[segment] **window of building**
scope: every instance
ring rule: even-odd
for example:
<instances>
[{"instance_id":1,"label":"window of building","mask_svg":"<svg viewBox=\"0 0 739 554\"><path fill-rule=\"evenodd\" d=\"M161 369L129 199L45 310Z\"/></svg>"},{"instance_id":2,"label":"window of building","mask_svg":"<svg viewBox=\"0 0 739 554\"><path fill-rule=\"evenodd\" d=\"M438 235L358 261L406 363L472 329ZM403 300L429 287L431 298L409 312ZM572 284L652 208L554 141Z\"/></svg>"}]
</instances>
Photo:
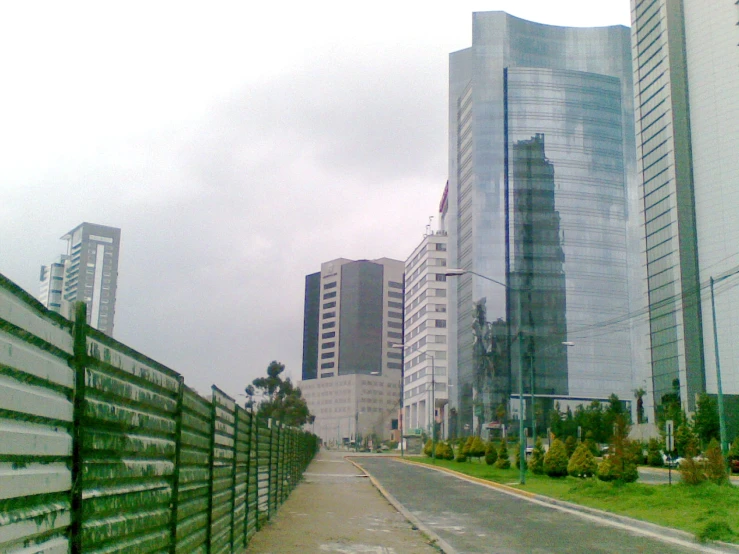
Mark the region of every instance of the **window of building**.
<instances>
[{"instance_id":1,"label":"window of building","mask_svg":"<svg viewBox=\"0 0 739 554\"><path fill-rule=\"evenodd\" d=\"M334 373L332 372L328 373L321 373L321 378L326 378L333 377L334 375Z\"/></svg>"},{"instance_id":2,"label":"window of building","mask_svg":"<svg viewBox=\"0 0 739 554\"><path fill-rule=\"evenodd\" d=\"M325 293L323 296L323 299L326 300L326 299L335 298L337 295L336 291L332 291L334 292Z\"/></svg>"},{"instance_id":3,"label":"window of building","mask_svg":"<svg viewBox=\"0 0 739 554\"><path fill-rule=\"evenodd\" d=\"M331 331L322 334L322 339L334 338L336 336L336 332L335 331Z\"/></svg>"},{"instance_id":4,"label":"window of building","mask_svg":"<svg viewBox=\"0 0 739 554\"><path fill-rule=\"evenodd\" d=\"M332 328L335 327L336 323L335 321L330 321L332 322L327 322L322 324L322 329Z\"/></svg>"},{"instance_id":5,"label":"window of building","mask_svg":"<svg viewBox=\"0 0 739 554\"><path fill-rule=\"evenodd\" d=\"M321 359L325 359L334 358L335 356L335 352L331 351L333 352L325 352L321 354Z\"/></svg>"},{"instance_id":6,"label":"window of building","mask_svg":"<svg viewBox=\"0 0 739 554\"><path fill-rule=\"evenodd\" d=\"M389 330L387 334L388 338L402 339L403 337L402 333L401 333L390 331Z\"/></svg>"},{"instance_id":7,"label":"window of building","mask_svg":"<svg viewBox=\"0 0 739 554\"><path fill-rule=\"evenodd\" d=\"M388 307L393 308L399 309L403 309L403 304L400 302L388 301Z\"/></svg>"},{"instance_id":8,"label":"window of building","mask_svg":"<svg viewBox=\"0 0 739 554\"><path fill-rule=\"evenodd\" d=\"M332 308L336 306L336 302L334 301L326 303L323 304L323 309L327 309Z\"/></svg>"},{"instance_id":9,"label":"window of building","mask_svg":"<svg viewBox=\"0 0 739 554\"><path fill-rule=\"evenodd\" d=\"M403 293L392 291L388 291L388 295L389 297L402 299L403 297Z\"/></svg>"},{"instance_id":10,"label":"window of building","mask_svg":"<svg viewBox=\"0 0 739 554\"><path fill-rule=\"evenodd\" d=\"M326 349L335 347L336 344L335 341L330 341L332 342L327 342L322 344L321 347L322 348Z\"/></svg>"},{"instance_id":11,"label":"window of building","mask_svg":"<svg viewBox=\"0 0 739 554\"><path fill-rule=\"evenodd\" d=\"M396 312L388 311L388 317L389 317L397 319L402 319L402 314L398 312Z\"/></svg>"},{"instance_id":12,"label":"window of building","mask_svg":"<svg viewBox=\"0 0 739 554\"><path fill-rule=\"evenodd\" d=\"M389 321L387 323L388 327L402 329L402 324L401 322Z\"/></svg>"},{"instance_id":13,"label":"window of building","mask_svg":"<svg viewBox=\"0 0 739 554\"><path fill-rule=\"evenodd\" d=\"M335 317L336 313L337 312L331 311L333 312L324 312L322 316L322 319L326 319Z\"/></svg>"},{"instance_id":14,"label":"window of building","mask_svg":"<svg viewBox=\"0 0 739 554\"><path fill-rule=\"evenodd\" d=\"M396 288L401 289L403 288L403 284L398 282L390 281L388 281L388 286L391 288Z\"/></svg>"},{"instance_id":15,"label":"window of building","mask_svg":"<svg viewBox=\"0 0 739 554\"><path fill-rule=\"evenodd\" d=\"M444 274L436 274L436 281L446 281L446 275Z\"/></svg>"},{"instance_id":16,"label":"window of building","mask_svg":"<svg viewBox=\"0 0 739 554\"><path fill-rule=\"evenodd\" d=\"M335 366L335 362L331 361L332 362L326 362L321 364L321 369L327 369L334 368Z\"/></svg>"},{"instance_id":17,"label":"window of building","mask_svg":"<svg viewBox=\"0 0 739 554\"><path fill-rule=\"evenodd\" d=\"M326 283L322 286L324 290L334 288L337 286L337 282L335 280L334 282Z\"/></svg>"},{"instance_id":18,"label":"window of building","mask_svg":"<svg viewBox=\"0 0 739 554\"><path fill-rule=\"evenodd\" d=\"M435 245L437 251L447 251L446 244L442 243L438 243Z\"/></svg>"},{"instance_id":19,"label":"window of building","mask_svg":"<svg viewBox=\"0 0 739 554\"><path fill-rule=\"evenodd\" d=\"M387 364L388 369L401 369L401 363L389 362Z\"/></svg>"},{"instance_id":20,"label":"window of building","mask_svg":"<svg viewBox=\"0 0 739 554\"><path fill-rule=\"evenodd\" d=\"M447 325L445 324L448 323L444 320L435 320L435 327L440 328L446 328Z\"/></svg>"}]
</instances>

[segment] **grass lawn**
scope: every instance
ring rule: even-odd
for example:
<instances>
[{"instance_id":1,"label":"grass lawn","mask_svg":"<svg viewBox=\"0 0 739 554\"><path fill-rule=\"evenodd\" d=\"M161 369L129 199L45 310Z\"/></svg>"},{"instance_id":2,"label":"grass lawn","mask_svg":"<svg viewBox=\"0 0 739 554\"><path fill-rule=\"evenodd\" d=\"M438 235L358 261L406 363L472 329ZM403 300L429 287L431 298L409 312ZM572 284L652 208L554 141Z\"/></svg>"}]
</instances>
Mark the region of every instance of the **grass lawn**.
<instances>
[{"instance_id":1,"label":"grass lawn","mask_svg":"<svg viewBox=\"0 0 739 554\"><path fill-rule=\"evenodd\" d=\"M579 504L690 532L702 540L718 540L739 543L739 486L718 486L711 483L704 483L698 486L690 486L679 483L671 485L649 485L638 483L619 484L603 482L597 479L580 479L569 477L556 479L527 472L525 485L518 485L519 470L514 468L503 470L475 461L460 463L454 461L436 460L436 465L466 474L546 496ZM418 458L413 460L426 464L432 464L429 458Z\"/></svg>"}]
</instances>

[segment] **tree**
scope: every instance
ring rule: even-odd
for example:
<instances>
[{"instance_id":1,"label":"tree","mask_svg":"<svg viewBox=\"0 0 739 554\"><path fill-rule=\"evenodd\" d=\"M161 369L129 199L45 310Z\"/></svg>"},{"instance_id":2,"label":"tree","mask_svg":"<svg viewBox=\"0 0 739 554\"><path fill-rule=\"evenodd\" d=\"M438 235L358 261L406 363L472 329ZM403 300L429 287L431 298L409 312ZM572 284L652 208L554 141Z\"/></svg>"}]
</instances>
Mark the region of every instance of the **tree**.
<instances>
[{"instance_id":1,"label":"tree","mask_svg":"<svg viewBox=\"0 0 739 554\"><path fill-rule=\"evenodd\" d=\"M428 439L425 444L423 450L424 455L428 457L432 457L432 455L433 443L431 439Z\"/></svg>"},{"instance_id":2,"label":"tree","mask_svg":"<svg viewBox=\"0 0 739 554\"><path fill-rule=\"evenodd\" d=\"M563 477L567 475L568 459L565 444L559 439L554 439L550 448L544 457L543 467L544 473L551 477Z\"/></svg>"},{"instance_id":3,"label":"tree","mask_svg":"<svg viewBox=\"0 0 739 554\"><path fill-rule=\"evenodd\" d=\"M661 445L658 439L653 438L649 440L648 446L647 465L654 467L662 467L664 464L664 460L660 451L661 449Z\"/></svg>"},{"instance_id":4,"label":"tree","mask_svg":"<svg viewBox=\"0 0 739 554\"><path fill-rule=\"evenodd\" d=\"M245 390L248 398L247 407L253 407L255 403L254 397L258 392L265 398L258 405L257 416L263 418L271 418L283 424L299 427L307 423L310 419L311 415L306 402L299 387L294 386L289 377L283 380L280 376L285 369L285 365L273 360L267 368L267 377L260 377L253 380L251 385L247 386Z\"/></svg>"},{"instance_id":5,"label":"tree","mask_svg":"<svg viewBox=\"0 0 739 554\"><path fill-rule=\"evenodd\" d=\"M510 462L508 450L507 445L507 439L503 438L501 442L499 447L497 460L494 464L496 468L501 469L506 469L510 468Z\"/></svg>"},{"instance_id":6,"label":"tree","mask_svg":"<svg viewBox=\"0 0 739 554\"><path fill-rule=\"evenodd\" d=\"M718 410L716 401L706 393L701 393L698 398L693 423L694 429L703 446L709 443L713 440L720 440L720 427Z\"/></svg>"},{"instance_id":7,"label":"tree","mask_svg":"<svg viewBox=\"0 0 739 554\"><path fill-rule=\"evenodd\" d=\"M610 447L609 457L605 458L598 467L598 478L605 481L635 482L638 478L637 461L635 453L635 449L632 444L621 431L623 431L623 426L616 425L617 432L613 437L613 441Z\"/></svg>"},{"instance_id":8,"label":"tree","mask_svg":"<svg viewBox=\"0 0 739 554\"><path fill-rule=\"evenodd\" d=\"M675 445L679 456L688 457L692 457L697 455L699 450L699 440L692 427L689 421L685 420L677 429L675 432Z\"/></svg>"},{"instance_id":9,"label":"tree","mask_svg":"<svg viewBox=\"0 0 739 554\"><path fill-rule=\"evenodd\" d=\"M544 473L543 464L545 454L542 442L540 438L537 438L536 442L531 455L530 466L531 469L534 474L540 475Z\"/></svg>"},{"instance_id":10,"label":"tree","mask_svg":"<svg viewBox=\"0 0 739 554\"><path fill-rule=\"evenodd\" d=\"M570 459L567 468L568 474L574 477L584 478L591 477L596 473L597 467L594 457L588 446L584 443L580 443Z\"/></svg>"},{"instance_id":11,"label":"tree","mask_svg":"<svg viewBox=\"0 0 739 554\"><path fill-rule=\"evenodd\" d=\"M573 454L577 447L577 442L574 436L568 436L565 441L564 445L565 445L566 454L569 459Z\"/></svg>"},{"instance_id":12,"label":"tree","mask_svg":"<svg viewBox=\"0 0 739 554\"><path fill-rule=\"evenodd\" d=\"M478 459L478 463L480 462L480 458L485 455L485 444L479 436L475 435L469 450L469 456Z\"/></svg>"},{"instance_id":13,"label":"tree","mask_svg":"<svg viewBox=\"0 0 739 554\"><path fill-rule=\"evenodd\" d=\"M494 443L491 440L487 445L485 455L485 461L487 465L493 465L497 461L498 457L497 449Z\"/></svg>"},{"instance_id":14,"label":"tree","mask_svg":"<svg viewBox=\"0 0 739 554\"><path fill-rule=\"evenodd\" d=\"M644 403L643 399L647 392L642 388L640 387L633 390L636 401L637 420L637 424L641 424L645 422L644 419Z\"/></svg>"},{"instance_id":15,"label":"tree","mask_svg":"<svg viewBox=\"0 0 739 554\"><path fill-rule=\"evenodd\" d=\"M721 485L729 482L727 470L726 462L722 454L720 446L717 440L713 439L706 450L706 456L707 460L705 466L705 470L707 479L712 482Z\"/></svg>"}]
</instances>

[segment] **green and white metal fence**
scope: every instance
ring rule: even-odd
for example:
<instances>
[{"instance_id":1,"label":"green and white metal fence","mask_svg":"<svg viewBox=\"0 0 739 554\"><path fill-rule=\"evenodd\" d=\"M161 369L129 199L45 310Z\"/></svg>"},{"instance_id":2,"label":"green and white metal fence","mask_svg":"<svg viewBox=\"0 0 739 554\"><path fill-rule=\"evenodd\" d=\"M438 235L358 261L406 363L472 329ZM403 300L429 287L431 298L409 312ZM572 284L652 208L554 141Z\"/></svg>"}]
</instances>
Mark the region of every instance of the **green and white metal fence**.
<instances>
[{"instance_id":1,"label":"green and white metal fence","mask_svg":"<svg viewBox=\"0 0 739 554\"><path fill-rule=\"evenodd\" d=\"M215 386L207 399L185 385L183 376L86 325L83 305L79 305L74 324L49 310L0 274L0 553L89 553L126 552L217 553L240 552L294 488L317 448L317 437L278 422L260 420Z\"/></svg>"}]
</instances>

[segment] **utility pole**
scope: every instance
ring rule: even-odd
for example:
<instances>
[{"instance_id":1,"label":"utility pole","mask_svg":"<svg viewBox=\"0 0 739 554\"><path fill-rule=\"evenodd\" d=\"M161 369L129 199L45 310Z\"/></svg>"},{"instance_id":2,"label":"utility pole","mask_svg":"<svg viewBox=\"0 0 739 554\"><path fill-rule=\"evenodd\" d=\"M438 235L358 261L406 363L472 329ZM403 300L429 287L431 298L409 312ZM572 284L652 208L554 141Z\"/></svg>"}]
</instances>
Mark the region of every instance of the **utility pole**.
<instances>
[{"instance_id":1,"label":"utility pole","mask_svg":"<svg viewBox=\"0 0 739 554\"><path fill-rule=\"evenodd\" d=\"M713 329L717 384L717 393L719 417L721 450L725 457L728 451L728 446L726 426L722 386L722 382L720 366L719 345L717 331L717 325L714 292L714 278L710 276L710 285ZM719 280L725 280L726 276Z\"/></svg>"}]
</instances>

